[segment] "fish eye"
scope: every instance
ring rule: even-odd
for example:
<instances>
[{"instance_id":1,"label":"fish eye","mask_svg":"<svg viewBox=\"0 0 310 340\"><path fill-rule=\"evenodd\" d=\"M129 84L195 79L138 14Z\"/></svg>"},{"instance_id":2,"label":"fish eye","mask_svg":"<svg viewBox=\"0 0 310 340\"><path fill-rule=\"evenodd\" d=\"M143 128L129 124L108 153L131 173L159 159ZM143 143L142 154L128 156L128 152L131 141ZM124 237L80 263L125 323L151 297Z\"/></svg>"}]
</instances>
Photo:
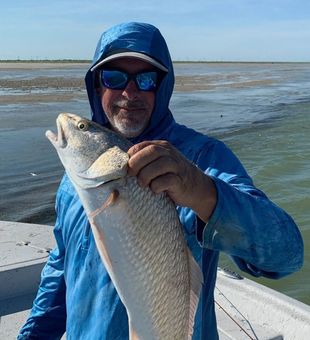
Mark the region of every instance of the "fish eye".
<instances>
[{"instance_id":1,"label":"fish eye","mask_svg":"<svg viewBox=\"0 0 310 340\"><path fill-rule=\"evenodd\" d=\"M88 128L88 123L85 121L79 121L77 124L78 129L82 131L86 131Z\"/></svg>"}]
</instances>

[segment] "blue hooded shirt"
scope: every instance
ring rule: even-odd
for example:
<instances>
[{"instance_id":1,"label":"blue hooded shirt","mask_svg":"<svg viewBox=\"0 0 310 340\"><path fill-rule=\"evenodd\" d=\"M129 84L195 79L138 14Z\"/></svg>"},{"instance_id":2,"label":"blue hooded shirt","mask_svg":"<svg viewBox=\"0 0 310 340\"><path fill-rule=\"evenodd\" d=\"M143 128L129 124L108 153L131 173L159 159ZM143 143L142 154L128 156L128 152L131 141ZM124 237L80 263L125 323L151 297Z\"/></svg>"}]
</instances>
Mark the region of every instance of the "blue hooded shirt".
<instances>
[{"instance_id":1,"label":"blue hooded shirt","mask_svg":"<svg viewBox=\"0 0 310 340\"><path fill-rule=\"evenodd\" d=\"M149 125L141 135L131 141L135 143L146 140L160 139L169 141L173 145L186 157L212 178L216 186L218 199L215 209L207 225L200 221L191 209L184 207L177 207L181 223L184 227L187 242L195 258L202 269L204 282L196 315L193 339L218 339L214 306L214 290L216 279L219 251L223 251L232 257L240 269L255 276L263 276L271 278L279 278L299 269L303 261L303 243L298 229L290 216L270 201L263 192L257 189L236 156L221 142L176 123L169 109L169 102L174 88L174 75L172 61L165 41L158 29L151 25L143 23L125 23L113 27L104 33L99 40L95 53L92 66L87 73L85 79L93 120L108 127L108 121L102 107L100 99L95 90L95 81L92 67L111 54L126 51L140 52L150 56L166 67L168 71L156 93L155 105ZM42 273L41 283L30 315L17 339L59 339L66 330L66 339L102 339L121 340L128 339L128 321L126 311L99 257L86 215L74 189L68 178L64 176L57 193L56 204L57 219L54 230L57 246L51 253Z\"/></svg>"}]
</instances>

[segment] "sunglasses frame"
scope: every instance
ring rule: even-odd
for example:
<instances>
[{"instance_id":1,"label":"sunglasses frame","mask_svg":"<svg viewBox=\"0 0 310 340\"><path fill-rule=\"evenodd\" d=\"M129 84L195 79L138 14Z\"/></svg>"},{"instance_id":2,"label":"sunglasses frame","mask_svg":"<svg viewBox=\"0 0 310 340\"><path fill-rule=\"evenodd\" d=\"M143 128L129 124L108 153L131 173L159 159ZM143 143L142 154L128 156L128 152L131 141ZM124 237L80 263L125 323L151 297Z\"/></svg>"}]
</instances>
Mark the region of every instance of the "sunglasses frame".
<instances>
[{"instance_id":1,"label":"sunglasses frame","mask_svg":"<svg viewBox=\"0 0 310 340\"><path fill-rule=\"evenodd\" d=\"M105 87L114 90L121 90L125 89L128 85L128 84L132 79L135 83L135 84L139 91L148 92L156 92L159 87L162 80L166 73L156 69L149 70L132 73L127 72L119 68L102 68L98 70L98 74L99 82L101 87ZM103 82L102 75L103 71L117 71L126 75L127 80L125 84L123 86L119 87L112 87ZM154 73L152 72L156 73L157 77L155 83L155 87L150 89L141 89L141 88L138 82L137 77L138 75L146 73Z\"/></svg>"}]
</instances>

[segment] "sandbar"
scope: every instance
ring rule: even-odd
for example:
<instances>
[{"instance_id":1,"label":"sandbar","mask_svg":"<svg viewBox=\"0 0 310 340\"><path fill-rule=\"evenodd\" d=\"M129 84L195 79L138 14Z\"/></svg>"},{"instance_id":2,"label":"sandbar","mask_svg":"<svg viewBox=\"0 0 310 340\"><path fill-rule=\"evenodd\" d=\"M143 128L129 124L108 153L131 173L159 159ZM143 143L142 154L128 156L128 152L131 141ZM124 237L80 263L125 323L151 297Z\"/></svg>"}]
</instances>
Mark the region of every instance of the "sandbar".
<instances>
[{"instance_id":1,"label":"sandbar","mask_svg":"<svg viewBox=\"0 0 310 340\"><path fill-rule=\"evenodd\" d=\"M57 76L40 76L28 79L4 78L0 79L0 89L3 91L0 95L0 104L28 103L35 102L45 102L81 100L87 100L87 95L84 81L84 77L78 77L72 78ZM201 75L175 76L175 85L174 90L180 92L200 92L213 90L222 87L237 88L244 87L253 87L270 85L275 81L270 79L249 79L241 81L236 74L223 73L215 75ZM76 68L78 69L85 68L85 73L90 63L43 62L0 62L0 70L18 70L55 69Z\"/></svg>"}]
</instances>

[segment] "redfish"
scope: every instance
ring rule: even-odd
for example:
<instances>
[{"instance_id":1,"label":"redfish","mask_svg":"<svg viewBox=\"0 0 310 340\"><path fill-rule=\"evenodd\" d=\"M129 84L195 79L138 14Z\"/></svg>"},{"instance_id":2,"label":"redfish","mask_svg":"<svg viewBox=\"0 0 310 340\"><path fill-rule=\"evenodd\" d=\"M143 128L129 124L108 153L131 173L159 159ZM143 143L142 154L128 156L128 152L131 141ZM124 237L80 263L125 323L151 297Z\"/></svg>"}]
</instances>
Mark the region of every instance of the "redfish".
<instances>
[{"instance_id":1,"label":"redfish","mask_svg":"<svg viewBox=\"0 0 310 340\"><path fill-rule=\"evenodd\" d=\"M148 188L141 188L138 184L136 178L127 175L128 150L132 144L114 132L91 121L73 114L61 113L56 120L58 131L57 135L50 131L45 132L47 137L56 149L66 171L78 194L87 215L101 259L127 311L129 323L130 339L149 340L192 339L194 321L202 283L202 273L186 244L182 225L180 223L174 204L165 193L155 194Z\"/></svg>"}]
</instances>

